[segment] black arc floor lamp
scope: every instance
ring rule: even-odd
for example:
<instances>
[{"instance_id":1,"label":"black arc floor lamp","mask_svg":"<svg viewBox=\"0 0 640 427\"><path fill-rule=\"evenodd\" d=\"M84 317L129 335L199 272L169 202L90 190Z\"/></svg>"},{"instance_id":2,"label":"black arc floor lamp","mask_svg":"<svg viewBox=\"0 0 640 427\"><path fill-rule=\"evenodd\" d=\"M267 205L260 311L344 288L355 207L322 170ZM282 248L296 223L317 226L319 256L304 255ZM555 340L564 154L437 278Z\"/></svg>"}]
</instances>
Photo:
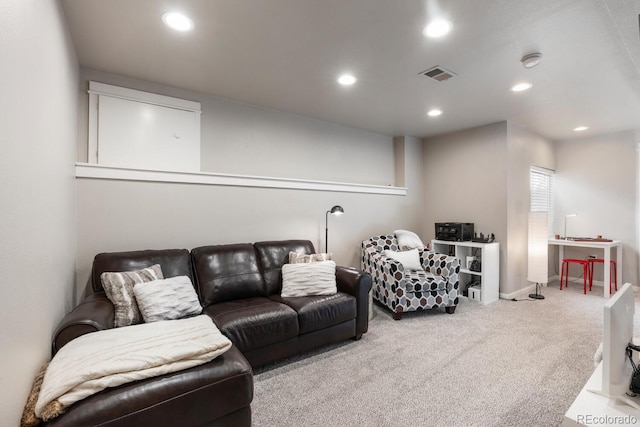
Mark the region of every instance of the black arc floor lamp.
<instances>
[{"instance_id":1,"label":"black arc floor lamp","mask_svg":"<svg viewBox=\"0 0 640 427\"><path fill-rule=\"evenodd\" d=\"M328 218L329 214L336 215L340 215L344 214L344 210L341 206L337 205L336 205L326 212L325 219L325 252L328 252Z\"/></svg>"}]
</instances>

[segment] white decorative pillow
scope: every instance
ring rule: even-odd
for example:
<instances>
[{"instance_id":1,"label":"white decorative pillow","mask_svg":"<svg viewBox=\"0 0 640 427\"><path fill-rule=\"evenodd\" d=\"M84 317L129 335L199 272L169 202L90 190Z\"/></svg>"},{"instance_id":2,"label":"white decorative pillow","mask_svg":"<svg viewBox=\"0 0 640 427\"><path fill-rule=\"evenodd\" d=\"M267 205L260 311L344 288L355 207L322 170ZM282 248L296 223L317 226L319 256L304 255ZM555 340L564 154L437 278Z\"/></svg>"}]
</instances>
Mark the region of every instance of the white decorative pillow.
<instances>
[{"instance_id":1,"label":"white decorative pillow","mask_svg":"<svg viewBox=\"0 0 640 427\"><path fill-rule=\"evenodd\" d=\"M407 251L398 252L390 250L384 250L384 255L395 260L399 262L403 265L405 269L410 270L423 270L420 260L419 251L416 249L412 249Z\"/></svg>"},{"instance_id":2,"label":"white decorative pillow","mask_svg":"<svg viewBox=\"0 0 640 427\"><path fill-rule=\"evenodd\" d=\"M421 240L418 235L410 231L404 230L395 230L394 233L398 242L399 250L405 250L417 248L420 249L424 249L425 247L424 243Z\"/></svg>"},{"instance_id":3,"label":"white decorative pillow","mask_svg":"<svg viewBox=\"0 0 640 427\"><path fill-rule=\"evenodd\" d=\"M161 267L158 263L154 265L137 271L115 272L105 272L100 275L103 288L109 300L113 303L115 308L114 327L121 327L141 323L142 319L135 297L133 289L135 284L145 282L162 279L164 278Z\"/></svg>"},{"instance_id":4,"label":"white decorative pillow","mask_svg":"<svg viewBox=\"0 0 640 427\"><path fill-rule=\"evenodd\" d=\"M144 321L148 323L165 320L172 320L200 314L202 309L195 290L190 279L186 276L179 276L171 278L136 284L133 290Z\"/></svg>"},{"instance_id":5,"label":"white decorative pillow","mask_svg":"<svg viewBox=\"0 0 640 427\"><path fill-rule=\"evenodd\" d=\"M289 264L318 262L323 261L332 260L332 253L305 254L294 252L289 252Z\"/></svg>"},{"instance_id":6,"label":"white decorative pillow","mask_svg":"<svg viewBox=\"0 0 640 427\"><path fill-rule=\"evenodd\" d=\"M337 293L337 288L335 275L336 265L334 261L329 260L310 263L284 264L282 268L283 281L281 295L283 297L294 297L322 295L332 295Z\"/></svg>"}]
</instances>

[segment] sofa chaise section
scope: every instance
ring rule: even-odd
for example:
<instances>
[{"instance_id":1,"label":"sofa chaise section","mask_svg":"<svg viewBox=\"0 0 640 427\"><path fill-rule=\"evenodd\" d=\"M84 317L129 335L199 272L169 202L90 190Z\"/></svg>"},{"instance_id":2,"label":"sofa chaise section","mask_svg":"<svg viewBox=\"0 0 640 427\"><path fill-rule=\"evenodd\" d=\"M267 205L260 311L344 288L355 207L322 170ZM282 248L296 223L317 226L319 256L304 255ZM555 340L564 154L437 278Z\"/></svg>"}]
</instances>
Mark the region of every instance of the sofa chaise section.
<instances>
[{"instance_id":1,"label":"sofa chaise section","mask_svg":"<svg viewBox=\"0 0 640 427\"><path fill-rule=\"evenodd\" d=\"M232 346L227 352L207 363L184 370L106 389L71 406L66 413L45 424L58 427L86 425L135 426L251 426L250 404L253 398L253 377L252 368L239 350ZM94 293L86 298L62 320L55 332L52 345L53 355L71 340L84 334L114 327L114 307L102 288L100 276L103 272L132 271L159 264L166 277L183 276L193 279L190 254L186 249L167 249L98 254L94 259L91 277L91 283Z\"/></svg>"}]
</instances>

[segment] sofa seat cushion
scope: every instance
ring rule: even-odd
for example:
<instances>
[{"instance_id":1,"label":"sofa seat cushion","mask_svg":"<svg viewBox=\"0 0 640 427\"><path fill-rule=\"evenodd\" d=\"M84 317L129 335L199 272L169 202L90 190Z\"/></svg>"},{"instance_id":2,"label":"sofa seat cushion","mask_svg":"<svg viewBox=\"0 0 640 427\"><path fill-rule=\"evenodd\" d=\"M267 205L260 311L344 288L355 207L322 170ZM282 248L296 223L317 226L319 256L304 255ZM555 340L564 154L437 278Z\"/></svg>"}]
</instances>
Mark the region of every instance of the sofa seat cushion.
<instances>
[{"instance_id":1,"label":"sofa seat cushion","mask_svg":"<svg viewBox=\"0 0 640 427\"><path fill-rule=\"evenodd\" d=\"M447 279L441 276L436 275L420 270L411 270L409 271L405 271L406 287L406 292L420 292L444 290L447 290Z\"/></svg>"},{"instance_id":2,"label":"sofa seat cushion","mask_svg":"<svg viewBox=\"0 0 640 427\"><path fill-rule=\"evenodd\" d=\"M300 334L302 334L330 327L355 318L356 316L356 299L348 294L341 292L335 294L326 296L286 297L282 297L278 295L273 295L269 297L272 300L287 305L297 312Z\"/></svg>"},{"instance_id":3,"label":"sofa seat cushion","mask_svg":"<svg viewBox=\"0 0 640 427\"><path fill-rule=\"evenodd\" d=\"M299 332L298 316L295 310L288 306L264 297L255 297L213 304L205 308L204 312L211 317L221 332L229 338L240 351L245 352L283 341L297 336Z\"/></svg>"},{"instance_id":4,"label":"sofa seat cushion","mask_svg":"<svg viewBox=\"0 0 640 427\"><path fill-rule=\"evenodd\" d=\"M249 406L253 398L253 381L252 368L238 349L231 347L228 351L208 363L195 367L106 389L74 404L63 414L45 425L59 427L107 425L112 426L151 426L208 425L220 418Z\"/></svg>"}]
</instances>

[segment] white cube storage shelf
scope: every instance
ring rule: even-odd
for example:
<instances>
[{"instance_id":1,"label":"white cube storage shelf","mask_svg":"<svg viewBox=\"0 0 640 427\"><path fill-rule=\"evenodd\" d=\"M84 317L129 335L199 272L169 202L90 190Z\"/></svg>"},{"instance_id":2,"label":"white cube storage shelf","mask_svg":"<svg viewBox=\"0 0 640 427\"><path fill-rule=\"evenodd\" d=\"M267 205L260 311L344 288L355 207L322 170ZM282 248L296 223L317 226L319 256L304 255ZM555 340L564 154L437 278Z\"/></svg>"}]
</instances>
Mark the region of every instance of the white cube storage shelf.
<instances>
[{"instance_id":1,"label":"white cube storage shelf","mask_svg":"<svg viewBox=\"0 0 640 427\"><path fill-rule=\"evenodd\" d=\"M460 242L454 241L431 240L431 250L437 253L448 254L452 253L460 262L460 289L473 281L480 280L480 285L476 284L468 289L469 293L468 296L469 300L478 301L483 304L488 304L499 300L499 242L487 243L483 243L467 241ZM481 263L481 271L471 271L467 266L467 257L476 257ZM449 248L454 248L452 252Z\"/></svg>"}]
</instances>

